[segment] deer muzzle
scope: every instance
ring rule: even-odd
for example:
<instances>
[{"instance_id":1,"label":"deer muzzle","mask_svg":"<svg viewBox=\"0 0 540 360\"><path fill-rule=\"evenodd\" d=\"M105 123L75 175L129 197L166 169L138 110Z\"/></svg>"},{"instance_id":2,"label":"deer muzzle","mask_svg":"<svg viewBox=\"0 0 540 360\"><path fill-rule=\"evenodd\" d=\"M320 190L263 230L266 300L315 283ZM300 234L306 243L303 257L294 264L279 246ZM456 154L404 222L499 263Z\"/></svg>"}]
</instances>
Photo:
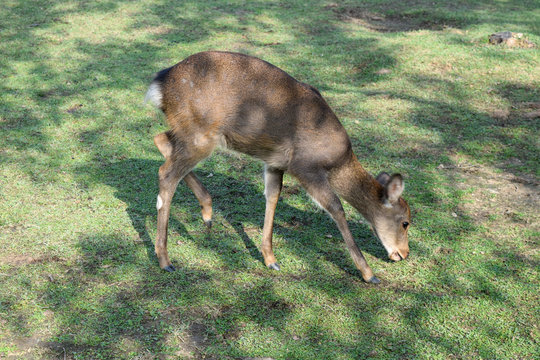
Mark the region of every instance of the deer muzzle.
<instances>
[{"instance_id":1,"label":"deer muzzle","mask_svg":"<svg viewBox=\"0 0 540 360\"><path fill-rule=\"evenodd\" d=\"M409 253L409 249L399 249L389 254L389 258L394 261L399 261L408 257Z\"/></svg>"}]
</instances>

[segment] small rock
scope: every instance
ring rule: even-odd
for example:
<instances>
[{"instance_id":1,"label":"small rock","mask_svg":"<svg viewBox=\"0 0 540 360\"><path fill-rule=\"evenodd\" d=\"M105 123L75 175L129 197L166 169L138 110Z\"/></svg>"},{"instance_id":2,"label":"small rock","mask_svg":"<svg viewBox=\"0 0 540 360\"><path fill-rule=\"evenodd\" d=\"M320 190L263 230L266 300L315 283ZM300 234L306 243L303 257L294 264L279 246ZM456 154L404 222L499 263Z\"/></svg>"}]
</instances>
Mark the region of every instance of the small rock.
<instances>
[{"instance_id":1,"label":"small rock","mask_svg":"<svg viewBox=\"0 0 540 360\"><path fill-rule=\"evenodd\" d=\"M492 34L489 37L489 42L492 44L499 44L506 41L511 38L512 38L512 32L508 31L502 31L504 32L500 32Z\"/></svg>"},{"instance_id":2,"label":"small rock","mask_svg":"<svg viewBox=\"0 0 540 360\"><path fill-rule=\"evenodd\" d=\"M518 40L514 38L510 38L505 41L505 42L508 47L517 47L518 45Z\"/></svg>"},{"instance_id":3,"label":"small rock","mask_svg":"<svg viewBox=\"0 0 540 360\"><path fill-rule=\"evenodd\" d=\"M454 212L453 212L450 214L454 217L458 217L458 215Z\"/></svg>"},{"instance_id":4,"label":"small rock","mask_svg":"<svg viewBox=\"0 0 540 360\"><path fill-rule=\"evenodd\" d=\"M528 40L524 38L523 33L515 33L508 31L499 32L489 35L489 44L501 44L503 43L510 47L533 48L535 44Z\"/></svg>"}]
</instances>

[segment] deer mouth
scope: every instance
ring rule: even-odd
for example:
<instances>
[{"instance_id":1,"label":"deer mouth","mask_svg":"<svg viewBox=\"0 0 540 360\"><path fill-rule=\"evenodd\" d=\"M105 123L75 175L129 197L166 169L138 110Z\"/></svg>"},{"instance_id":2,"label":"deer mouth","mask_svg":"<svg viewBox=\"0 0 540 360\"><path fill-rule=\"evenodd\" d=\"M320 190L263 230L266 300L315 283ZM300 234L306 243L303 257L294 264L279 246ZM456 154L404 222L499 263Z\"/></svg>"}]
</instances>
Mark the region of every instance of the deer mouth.
<instances>
[{"instance_id":1,"label":"deer mouth","mask_svg":"<svg viewBox=\"0 0 540 360\"><path fill-rule=\"evenodd\" d=\"M399 261L407 258L409 254L409 251L407 250L396 250L389 255L389 258L394 261Z\"/></svg>"}]
</instances>

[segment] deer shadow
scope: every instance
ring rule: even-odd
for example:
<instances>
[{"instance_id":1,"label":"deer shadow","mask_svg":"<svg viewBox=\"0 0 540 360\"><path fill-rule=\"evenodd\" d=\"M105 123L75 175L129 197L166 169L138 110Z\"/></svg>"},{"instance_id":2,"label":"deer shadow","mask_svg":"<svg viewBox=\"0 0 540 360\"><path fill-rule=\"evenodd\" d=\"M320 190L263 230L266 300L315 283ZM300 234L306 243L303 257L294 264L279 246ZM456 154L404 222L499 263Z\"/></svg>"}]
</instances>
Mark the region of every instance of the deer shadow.
<instances>
[{"instance_id":1,"label":"deer shadow","mask_svg":"<svg viewBox=\"0 0 540 360\"><path fill-rule=\"evenodd\" d=\"M265 197L257 184L249 180L240 180L213 170L210 172L203 167L196 171L212 196L214 211L213 227L207 230L200 214L200 207L195 197L184 183L180 183L174 196L169 224L169 247L176 245L171 243L171 233L175 233L201 247L210 249L220 254L227 266L237 266L242 259L242 251L264 265L263 257L253 238L260 238L265 210ZM354 276L360 276L360 272L355 269L350 258L344 249L341 235L332 219L313 204L312 209L302 210L289 204L289 197L300 197L300 201L311 201L305 192L297 190L295 184L292 196L285 188L279 201L274 221L274 234L279 234L285 241L285 245L314 266L321 257ZM155 209L156 195L158 191L157 171L162 162L146 159L125 159L107 165L100 172L101 181L115 189L115 197L127 205L126 212L141 242L145 246L149 262L157 265L151 233L155 230L157 214ZM368 228L360 222L348 222L361 250L386 261L386 253ZM227 228L231 228L242 241L245 248L241 249L230 241L217 241L213 238L227 237ZM323 242L312 239L324 239Z\"/></svg>"}]
</instances>

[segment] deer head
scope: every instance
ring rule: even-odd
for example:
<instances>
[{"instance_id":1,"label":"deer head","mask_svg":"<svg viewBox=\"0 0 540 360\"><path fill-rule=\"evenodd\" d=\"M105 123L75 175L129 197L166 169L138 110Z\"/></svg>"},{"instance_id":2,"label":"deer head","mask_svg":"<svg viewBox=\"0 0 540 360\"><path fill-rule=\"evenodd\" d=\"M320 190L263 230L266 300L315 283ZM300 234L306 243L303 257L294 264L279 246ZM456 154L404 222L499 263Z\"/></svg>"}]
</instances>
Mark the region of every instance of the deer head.
<instances>
[{"instance_id":1,"label":"deer head","mask_svg":"<svg viewBox=\"0 0 540 360\"><path fill-rule=\"evenodd\" d=\"M390 259L396 261L407 258L409 254L408 237L407 235L410 222L410 210L408 204L401 197L404 187L403 177L399 174L395 174L391 176L384 172L377 176L376 180L382 185L383 190L378 209L373 215L372 220L373 231L387 251Z\"/></svg>"}]
</instances>

